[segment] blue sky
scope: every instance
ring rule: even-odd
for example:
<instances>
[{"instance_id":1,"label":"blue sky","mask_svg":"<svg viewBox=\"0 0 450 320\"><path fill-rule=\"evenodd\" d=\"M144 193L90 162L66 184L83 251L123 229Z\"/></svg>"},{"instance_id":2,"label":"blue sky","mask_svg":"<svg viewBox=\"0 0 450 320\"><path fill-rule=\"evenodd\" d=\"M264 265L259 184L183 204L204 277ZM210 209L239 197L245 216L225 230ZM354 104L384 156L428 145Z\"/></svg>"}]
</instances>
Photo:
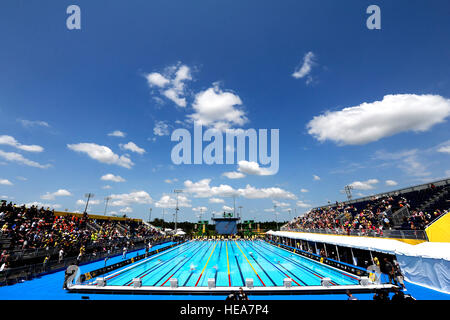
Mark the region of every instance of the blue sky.
<instances>
[{"instance_id":1,"label":"blue sky","mask_svg":"<svg viewBox=\"0 0 450 320\"><path fill-rule=\"evenodd\" d=\"M448 1L282 1L107 1L36 1L28 2L5 0L0 6L0 195L17 203L56 205L57 210L82 211L85 192L95 193L89 213L104 213L106 195L112 196L107 212L147 219L149 207L153 208L153 217L162 217L162 207L172 220L174 189L184 189L180 220L195 220L200 207L205 207L208 216L234 205L230 193L237 193L236 206L242 205L245 219L274 220L274 203L281 221L289 217L288 208L302 214L307 208L346 198L340 190L352 183L355 197L391 190L450 176L450 132L449 128L450 104L450 6ZM170 153L175 144L169 136L177 127L192 130L192 115L206 122L205 128L221 125L231 129L280 129L279 172L267 176L259 165L173 165ZM366 28L367 6L377 4L381 10L381 31ZM81 8L81 30L68 30L66 9L73 3ZM231 179L224 172L240 172L241 179ZM116 131L122 132L124 137L108 135ZM125 181L101 180L103 176Z\"/></svg>"}]
</instances>

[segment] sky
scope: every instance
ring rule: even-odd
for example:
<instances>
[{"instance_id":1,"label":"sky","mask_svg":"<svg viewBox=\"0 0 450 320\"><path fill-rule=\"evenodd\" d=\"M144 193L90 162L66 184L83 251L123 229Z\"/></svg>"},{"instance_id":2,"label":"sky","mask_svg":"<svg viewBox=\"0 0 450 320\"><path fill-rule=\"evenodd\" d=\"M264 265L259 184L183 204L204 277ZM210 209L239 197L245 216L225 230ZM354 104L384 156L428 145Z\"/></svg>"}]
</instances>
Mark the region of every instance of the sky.
<instances>
[{"instance_id":1,"label":"sky","mask_svg":"<svg viewBox=\"0 0 450 320\"><path fill-rule=\"evenodd\" d=\"M60 211L83 212L87 193L93 193L87 212L104 215L107 196L107 213L147 219L152 207L152 217L172 221L176 201L174 190L179 190L179 221L209 220L213 214L240 208L244 219L284 221L313 207L347 199L343 187L351 184L354 198L375 194L450 177L450 3L446 1L244 1L176 1L170 0L134 1L31 1L3 0L0 7L0 198L19 204L50 206ZM173 132L185 128L194 137L194 122L218 135L245 130L278 129L278 170L272 171L259 159L237 159L231 164L175 164L171 153L178 142L171 139ZM375 13L366 9L375 4L379 9L379 29L368 29L367 20ZM80 8L80 29L69 29L67 20L74 22L70 4Z\"/></svg>"}]
</instances>

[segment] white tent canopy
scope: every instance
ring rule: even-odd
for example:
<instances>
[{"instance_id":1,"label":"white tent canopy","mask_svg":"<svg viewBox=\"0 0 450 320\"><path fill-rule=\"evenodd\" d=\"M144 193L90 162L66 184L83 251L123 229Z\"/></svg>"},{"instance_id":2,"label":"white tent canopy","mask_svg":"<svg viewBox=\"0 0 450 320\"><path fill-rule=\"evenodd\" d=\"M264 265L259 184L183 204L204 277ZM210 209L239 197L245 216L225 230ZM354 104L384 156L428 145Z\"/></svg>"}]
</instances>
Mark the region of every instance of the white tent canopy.
<instances>
[{"instance_id":1,"label":"white tent canopy","mask_svg":"<svg viewBox=\"0 0 450 320\"><path fill-rule=\"evenodd\" d=\"M269 231L267 234L295 239L299 239L316 242L326 243L353 248L357 248L385 253L390 253L395 254L395 248L398 249L409 247L410 245L396 240L379 238L361 237L343 236L309 233L304 233L280 231Z\"/></svg>"},{"instance_id":2,"label":"white tent canopy","mask_svg":"<svg viewBox=\"0 0 450 320\"><path fill-rule=\"evenodd\" d=\"M268 231L267 234L278 236L317 242L326 243L343 246L392 254L400 254L433 258L444 259L450 261L450 243L423 242L423 243L415 245L408 244L397 240L382 238L347 236L341 236L321 234L304 233L280 231Z\"/></svg>"},{"instance_id":3,"label":"white tent canopy","mask_svg":"<svg viewBox=\"0 0 450 320\"><path fill-rule=\"evenodd\" d=\"M279 231L270 231L266 234L294 239L325 243L347 247L380 252L395 255L405 276L406 280L430 288L448 293L450 293L450 243L425 242L415 245L409 244L396 240L381 238L360 237L352 236L340 236L319 234Z\"/></svg>"}]
</instances>

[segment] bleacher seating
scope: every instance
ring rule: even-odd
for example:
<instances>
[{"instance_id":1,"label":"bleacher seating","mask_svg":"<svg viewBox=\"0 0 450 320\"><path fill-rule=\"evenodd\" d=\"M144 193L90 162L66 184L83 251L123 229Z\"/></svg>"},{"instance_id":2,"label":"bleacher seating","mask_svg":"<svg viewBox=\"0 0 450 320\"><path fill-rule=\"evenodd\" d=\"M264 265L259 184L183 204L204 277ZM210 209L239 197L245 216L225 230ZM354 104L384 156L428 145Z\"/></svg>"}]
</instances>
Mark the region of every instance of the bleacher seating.
<instances>
[{"instance_id":1,"label":"bleacher seating","mask_svg":"<svg viewBox=\"0 0 450 320\"><path fill-rule=\"evenodd\" d=\"M147 226L140 221L130 219L104 218L106 219L91 218L86 214L78 214L56 213L52 210L32 206L28 208L24 206L18 206L10 202L2 201L0 207L0 243L1 257L0 266L7 262L9 267L16 267L24 264L42 260L42 256L55 256L62 248L65 257L76 256L87 252L104 251L116 246L129 246L138 241L147 241L151 239L161 237L161 233L158 229Z\"/></svg>"},{"instance_id":2,"label":"bleacher seating","mask_svg":"<svg viewBox=\"0 0 450 320\"><path fill-rule=\"evenodd\" d=\"M285 226L290 229L313 229L317 230L324 229L348 234L352 231L356 230L365 231L369 230L377 233L381 233L385 230L424 230L428 224L445 212L450 208L450 199L449 201L450 187L447 182L437 186L432 184L415 189L414 187L383 195L382 194L360 200L362 201L355 200L351 202L345 202L313 209L304 216L295 218Z\"/></svg>"}]
</instances>

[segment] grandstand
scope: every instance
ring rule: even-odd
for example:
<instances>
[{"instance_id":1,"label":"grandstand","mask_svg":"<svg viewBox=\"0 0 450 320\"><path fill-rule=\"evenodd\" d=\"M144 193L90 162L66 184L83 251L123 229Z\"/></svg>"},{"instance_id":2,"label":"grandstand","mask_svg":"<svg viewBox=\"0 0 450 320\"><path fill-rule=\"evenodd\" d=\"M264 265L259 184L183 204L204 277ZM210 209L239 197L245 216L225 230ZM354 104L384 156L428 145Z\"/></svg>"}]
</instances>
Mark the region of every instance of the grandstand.
<instances>
[{"instance_id":1,"label":"grandstand","mask_svg":"<svg viewBox=\"0 0 450 320\"><path fill-rule=\"evenodd\" d=\"M278 232L268 231L271 240L285 245L289 244L317 254L348 262L367 269L372 263L375 255L386 257L392 261L397 260L408 281L445 292L450 292L450 278L447 273L450 267L450 213L450 178L429 183L378 194L366 197L314 208L302 216L298 216L286 224Z\"/></svg>"},{"instance_id":2,"label":"grandstand","mask_svg":"<svg viewBox=\"0 0 450 320\"><path fill-rule=\"evenodd\" d=\"M135 219L55 211L43 208L19 206L3 201L0 208L0 234L1 256L0 285L9 285L52 273L60 274L73 267L86 266L75 276L64 282L65 290L54 289L54 296L66 299L68 293L73 294L155 295L168 294L225 295L242 287L255 295L344 295L347 290L377 299L402 287L399 276L403 274L409 289L413 284L422 289L410 293L417 295L427 288L448 294L450 290L448 271L450 267L449 204L450 179L430 183L373 195L368 197L317 207L285 224L280 231L269 231L261 237L249 232L242 238L236 235L197 236L169 237L148 223ZM388 265L395 269L395 276L389 274ZM128 251L132 257L125 256Z\"/></svg>"},{"instance_id":3,"label":"grandstand","mask_svg":"<svg viewBox=\"0 0 450 320\"><path fill-rule=\"evenodd\" d=\"M444 214L450 207L450 180L446 179L431 183L419 185L357 199L314 208L303 216L295 218L284 226L283 230L302 230L315 233L328 233L355 235L391 236L396 235L408 239L428 240L424 230L435 220Z\"/></svg>"},{"instance_id":4,"label":"grandstand","mask_svg":"<svg viewBox=\"0 0 450 320\"><path fill-rule=\"evenodd\" d=\"M25 205L20 206L2 201L0 208L0 248L1 256L0 265L2 269L0 276L0 283L14 283L23 278L29 279L39 274L63 268L75 261L82 263L111 256L122 250L124 246L130 249L143 247L148 241L159 242L163 236L160 230L137 219L118 217L101 216L57 211L33 206L27 208Z\"/></svg>"}]
</instances>

